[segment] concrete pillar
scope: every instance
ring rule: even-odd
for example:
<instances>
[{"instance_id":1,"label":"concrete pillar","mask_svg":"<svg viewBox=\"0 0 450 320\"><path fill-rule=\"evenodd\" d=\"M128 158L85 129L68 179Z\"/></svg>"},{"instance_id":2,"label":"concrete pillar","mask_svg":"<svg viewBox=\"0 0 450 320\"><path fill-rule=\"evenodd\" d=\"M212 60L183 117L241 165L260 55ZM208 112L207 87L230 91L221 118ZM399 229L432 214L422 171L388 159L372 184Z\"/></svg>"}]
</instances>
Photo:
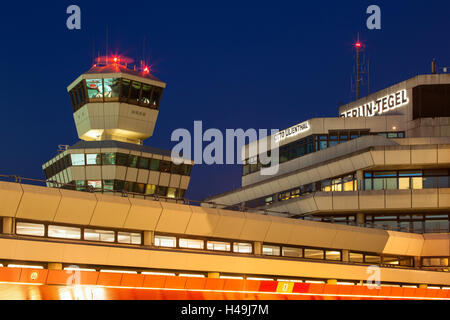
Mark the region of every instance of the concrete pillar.
<instances>
[{"instance_id":1,"label":"concrete pillar","mask_svg":"<svg viewBox=\"0 0 450 320\"><path fill-rule=\"evenodd\" d=\"M220 278L220 273L216 272L209 272L207 276L209 278Z\"/></svg>"},{"instance_id":2,"label":"concrete pillar","mask_svg":"<svg viewBox=\"0 0 450 320\"><path fill-rule=\"evenodd\" d=\"M253 250L255 255L262 255L262 242L256 241L258 242L254 242Z\"/></svg>"},{"instance_id":3,"label":"concrete pillar","mask_svg":"<svg viewBox=\"0 0 450 320\"><path fill-rule=\"evenodd\" d=\"M423 289L427 289L428 285L426 284L419 284L419 288Z\"/></svg>"},{"instance_id":4,"label":"concrete pillar","mask_svg":"<svg viewBox=\"0 0 450 320\"><path fill-rule=\"evenodd\" d=\"M48 269L51 270L60 270L64 269L62 267L62 263L48 263Z\"/></svg>"},{"instance_id":5,"label":"concrete pillar","mask_svg":"<svg viewBox=\"0 0 450 320\"><path fill-rule=\"evenodd\" d=\"M357 170L356 173L357 189L358 190L363 190L364 188L363 184L364 182L364 175L363 170Z\"/></svg>"},{"instance_id":6,"label":"concrete pillar","mask_svg":"<svg viewBox=\"0 0 450 320\"><path fill-rule=\"evenodd\" d=\"M365 224L365 214L363 213L357 213L356 216L356 221L357 225L361 225Z\"/></svg>"},{"instance_id":7,"label":"concrete pillar","mask_svg":"<svg viewBox=\"0 0 450 320\"><path fill-rule=\"evenodd\" d=\"M328 279L327 282L327 284L331 284L336 285L337 283L337 279Z\"/></svg>"},{"instance_id":8,"label":"concrete pillar","mask_svg":"<svg viewBox=\"0 0 450 320\"><path fill-rule=\"evenodd\" d=\"M14 219L11 217L4 217L3 219L2 226L3 234L14 234Z\"/></svg>"},{"instance_id":9,"label":"concrete pillar","mask_svg":"<svg viewBox=\"0 0 450 320\"><path fill-rule=\"evenodd\" d=\"M154 244L154 231L144 231L143 236L143 244L146 246L153 246Z\"/></svg>"},{"instance_id":10,"label":"concrete pillar","mask_svg":"<svg viewBox=\"0 0 450 320\"><path fill-rule=\"evenodd\" d=\"M350 261L349 250L342 250L342 261L344 262L348 262Z\"/></svg>"}]
</instances>

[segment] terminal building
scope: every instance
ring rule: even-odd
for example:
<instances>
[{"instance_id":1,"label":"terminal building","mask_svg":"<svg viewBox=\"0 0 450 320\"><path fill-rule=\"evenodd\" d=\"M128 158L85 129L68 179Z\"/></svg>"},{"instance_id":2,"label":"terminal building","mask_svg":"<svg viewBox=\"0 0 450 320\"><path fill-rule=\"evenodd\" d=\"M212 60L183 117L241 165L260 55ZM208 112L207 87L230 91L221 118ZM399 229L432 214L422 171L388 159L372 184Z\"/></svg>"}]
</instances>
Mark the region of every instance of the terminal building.
<instances>
[{"instance_id":1,"label":"terminal building","mask_svg":"<svg viewBox=\"0 0 450 320\"><path fill-rule=\"evenodd\" d=\"M190 167L176 167L165 153L142 145L142 141L152 134L164 85L154 77L117 65L92 68L69 86L78 133L82 140L44 165L47 187L28 184L24 181L0 181L0 299L360 299L450 299L450 277L448 261L450 256L449 220L450 204L450 74L421 75L341 107L337 118L310 119L278 133L280 166L276 176L261 176L258 158L245 158L241 188L206 200L200 207L181 200L189 179ZM378 274L380 283L374 283L370 272Z\"/></svg>"}]
</instances>

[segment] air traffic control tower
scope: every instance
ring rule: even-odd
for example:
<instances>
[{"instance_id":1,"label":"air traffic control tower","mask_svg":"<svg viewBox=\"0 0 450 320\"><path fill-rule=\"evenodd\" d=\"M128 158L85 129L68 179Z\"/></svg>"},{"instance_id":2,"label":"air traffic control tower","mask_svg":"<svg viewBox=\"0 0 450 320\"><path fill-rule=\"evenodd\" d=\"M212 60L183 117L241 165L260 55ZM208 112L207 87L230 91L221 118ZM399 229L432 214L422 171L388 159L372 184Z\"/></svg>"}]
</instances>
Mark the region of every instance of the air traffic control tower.
<instances>
[{"instance_id":1,"label":"air traffic control tower","mask_svg":"<svg viewBox=\"0 0 450 320\"><path fill-rule=\"evenodd\" d=\"M116 56L102 58L88 71L81 75L67 87L73 107L73 114L78 135L81 141L72 146L64 146L55 157L43 165L48 187L69 188L81 191L90 191L108 193L127 192L135 195L164 197L168 199L183 199L189 183L191 168L194 163L186 158L181 165L176 165L171 158L171 152L143 145L143 141L153 135L159 111L160 102L166 84L152 75L149 67L141 64L140 68L129 68L130 58Z\"/></svg>"}]
</instances>

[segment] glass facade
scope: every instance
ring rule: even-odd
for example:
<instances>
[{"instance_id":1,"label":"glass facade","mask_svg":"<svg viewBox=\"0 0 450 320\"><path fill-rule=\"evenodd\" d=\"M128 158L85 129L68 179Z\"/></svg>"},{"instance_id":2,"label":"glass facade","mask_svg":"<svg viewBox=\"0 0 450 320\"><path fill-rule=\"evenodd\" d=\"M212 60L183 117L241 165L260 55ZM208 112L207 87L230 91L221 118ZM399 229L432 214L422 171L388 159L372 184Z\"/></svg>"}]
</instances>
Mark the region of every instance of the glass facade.
<instances>
[{"instance_id":1,"label":"glass facade","mask_svg":"<svg viewBox=\"0 0 450 320\"><path fill-rule=\"evenodd\" d=\"M430 170L413 170L391 171L373 171L364 173L364 190L386 190L417 189L440 188L450 188L450 174L449 169L432 169Z\"/></svg>"},{"instance_id":2,"label":"glass facade","mask_svg":"<svg viewBox=\"0 0 450 320\"><path fill-rule=\"evenodd\" d=\"M69 93L73 108L73 112L75 112L87 103L92 102L100 102L119 101L144 107L158 110L162 94L164 89L163 88L143 83L138 81L121 78L100 78L96 79L89 79L83 80L74 87Z\"/></svg>"},{"instance_id":3,"label":"glass facade","mask_svg":"<svg viewBox=\"0 0 450 320\"><path fill-rule=\"evenodd\" d=\"M266 205L270 205L277 201L284 201L299 197L305 195L320 191L325 192L357 191L357 182L354 174L350 174L344 176L336 177L332 179L328 179L304 185L291 189L274 194L265 196L260 198L248 201L245 204L246 207L253 208L261 207Z\"/></svg>"},{"instance_id":4,"label":"glass facade","mask_svg":"<svg viewBox=\"0 0 450 320\"><path fill-rule=\"evenodd\" d=\"M279 164L304 156L311 153L326 149L334 146L365 135L381 135L387 138L404 138L405 136L404 132L390 132L370 133L369 130L356 130L352 131L330 131L329 134L317 135L313 135L294 141L279 148ZM258 159L260 157L253 157L244 161L242 175L244 176L259 171L263 166Z\"/></svg>"},{"instance_id":5,"label":"glass facade","mask_svg":"<svg viewBox=\"0 0 450 320\"><path fill-rule=\"evenodd\" d=\"M192 165L188 164L175 165L173 162L156 159L120 153L103 153L101 154L69 154L44 169L46 179L49 179L60 172L71 166L100 165L118 165L142 169L165 172L187 176L191 174Z\"/></svg>"}]
</instances>

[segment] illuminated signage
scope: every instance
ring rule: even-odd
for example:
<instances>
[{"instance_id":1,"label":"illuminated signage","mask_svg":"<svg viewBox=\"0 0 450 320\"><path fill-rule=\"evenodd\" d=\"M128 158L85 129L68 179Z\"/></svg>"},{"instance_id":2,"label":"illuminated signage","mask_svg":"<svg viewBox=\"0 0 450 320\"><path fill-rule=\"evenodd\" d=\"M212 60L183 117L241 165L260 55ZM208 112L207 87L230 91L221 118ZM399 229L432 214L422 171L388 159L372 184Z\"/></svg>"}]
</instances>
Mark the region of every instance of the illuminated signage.
<instances>
[{"instance_id":1,"label":"illuminated signage","mask_svg":"<svg viewBox=\"0 0 450 320\"><path fill-rule=\"evenodd\" d=\"M403 106L409 103L409 99L407 96L407 90L400 90L400 91L378 99L368 103L341 113L341 117L370 117L382 114Z\"/></svg>"},{"instance_id":2,"label":"illuminated signage","mask_svg":"<svg viewBox=\"0 0 450 320\"><path fill-rule=\"evenodd\" d=\"M279 132L275 135L275 142L279 142L291 137L295 136L306 131L310 129L309 122L307 121L289 128L281 131Z\"/></svg>"}]
</instances>

